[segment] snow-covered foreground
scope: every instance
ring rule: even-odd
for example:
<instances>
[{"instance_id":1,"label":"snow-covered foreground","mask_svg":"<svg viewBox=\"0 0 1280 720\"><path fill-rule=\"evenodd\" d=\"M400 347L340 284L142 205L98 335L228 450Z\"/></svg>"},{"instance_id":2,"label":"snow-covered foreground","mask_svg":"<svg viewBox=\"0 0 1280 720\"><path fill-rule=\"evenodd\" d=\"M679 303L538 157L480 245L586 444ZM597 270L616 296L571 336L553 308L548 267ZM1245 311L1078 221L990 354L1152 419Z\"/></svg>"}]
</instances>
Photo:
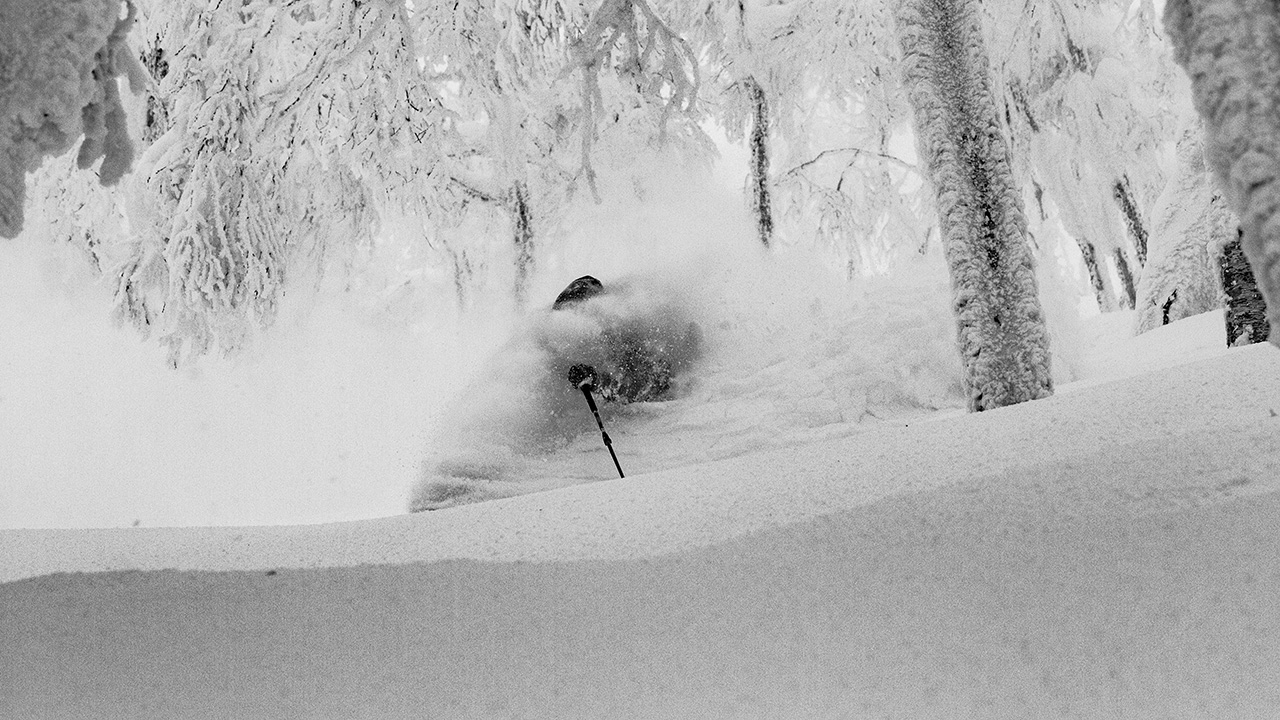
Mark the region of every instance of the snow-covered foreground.
<instances>
[{"instance_id":1,"label":"snow-covered foreground","mask_svg":"<svg viewBox=\"0 0 1280 720\"><path fill-rule=\"evenodd\" d=\"M0 717L1044 717L1273 718L1280 702L1280 351L1256 345L1119 381L1074 388L1051 399L977 415L955 415L648 474L419 515L327 525L283 527L0 531L0 648Z\"/></svg>"}]
</instances>

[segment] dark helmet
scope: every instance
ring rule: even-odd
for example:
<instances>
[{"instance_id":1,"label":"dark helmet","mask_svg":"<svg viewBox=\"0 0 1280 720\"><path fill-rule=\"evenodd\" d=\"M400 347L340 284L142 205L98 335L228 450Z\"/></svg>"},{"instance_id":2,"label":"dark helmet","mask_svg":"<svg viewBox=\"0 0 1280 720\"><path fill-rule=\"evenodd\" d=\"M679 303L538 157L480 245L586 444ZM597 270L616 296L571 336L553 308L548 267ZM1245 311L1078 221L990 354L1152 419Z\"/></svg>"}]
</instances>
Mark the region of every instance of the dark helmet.
<instances>
[{"instance_id":1,"label":"dark helmet","mask_svg":"<svg viewBox=\"0 0 1280 720\"><path fill-rule=\"evenodd\" d=\"M559 309L565 305L591 298L603 292L603 285L599 280L591 276L586 275L572 281L558 296L553 304L553 309Z\"/></svg>"}]
</instances>

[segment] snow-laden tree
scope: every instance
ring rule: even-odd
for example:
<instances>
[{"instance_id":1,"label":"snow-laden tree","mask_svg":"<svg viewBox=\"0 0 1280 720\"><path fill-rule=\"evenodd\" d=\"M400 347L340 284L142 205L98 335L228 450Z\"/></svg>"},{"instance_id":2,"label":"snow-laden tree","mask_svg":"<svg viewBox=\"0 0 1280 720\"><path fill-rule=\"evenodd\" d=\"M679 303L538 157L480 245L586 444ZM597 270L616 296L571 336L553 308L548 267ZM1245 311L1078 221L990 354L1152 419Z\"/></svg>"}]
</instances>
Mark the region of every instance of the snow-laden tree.
<instances>
[{"instance_id":1,"label":"snow-laden tree","mask_svg":"<svg viewBox=\"0 0 1280 720\"><path fill-rule=\"evenodd\" d=\"M698 2L667 2L673 25L685 32L703 60L706 78L703 107L732 141L746 143L749 154L746 195L761 240L787 244L815 242L833 253L851 276L885 269L891 257L920 248L928 236L927 199L918 191L921 176L911 161L895 156L906 144L899 141L909 111L895 72L897 48L889 21L892 3L879 1L851 3L835 0L749 1L705 0Z\"/></svg>"},{"instance_id":2,"label":"snow-laden tree","mask_svg":"<svg viewBox=\"0 0 1280 720\"><path fill-rule=\"evenodd\" d=\"M97 175L103 185L115 185L129 169L133 155L116 77L126 74L137 87L143 78L124 41L134 21L134 5L116 0L88 0L72 3L45 2L41 0L8 0L0 5L0 237L14 237L22 230L27 173L36 170L47 156L60 155L83 137L76 159L78 168L89 168L102 159Z\"/></svg>"},{"instance_id":3,"label":"snow-laden tree","mask_svg":"<svg viewBox=\"0 0 1280 720\"><path fill-rule=\"evenodd\" d=\"M422 243L453 262L460 290L471 281L468 274L494 256L515 268L517 297L533 264L536 237L553 233L552 223L582 188L595 195L603 182L629 188L643 172L630 170L651 154L706 158L713 153L696 112L699 68L688 46L644 0L597 2L314 0L284 4L255 0L138 2L143 20L129 51L113 16L83 48L108 46L100 60L71 68L67 78L94 82L84 97L99 103L116 92L114 57L123 51L147 92L133 122L146 147L134 175L114 194L90 192L88 200L66 196L83 189L60 162L42 172L38 205L50 211L52 234L79 243L116 283L119 316L168 344L173 362L216 346L230 351L270 319L291 277L325 267L327 257L370 247L384 218L394 219L397 232L418 225ZM116 179L122 169L117 135L98 131L121 126L122 113L98 112L91 103L82 163L105 151L104 179ZM15 168L35 164L32 148L77 130L81 98L49 111L68 127L48 125L33 145L15 125ZM493 243L489 232L449 233L448 227L492 215L510 224L506 243ZM4 23L17 39L32 28L19 23ZM17 85L12 95L20 105L35 97ZM16 201L23 187L20 172L9 186ZM71 213L51 212L64 200Z\"/></svg>"},{"instance_id":4,"label":"snow-laden tree","mask_svg":"<svg viewBox=\"0 0 1280 720\"><path fill-rule=\"evenodd\" d=\"M1218 276L1218 259L1226 244L1234 240L1238 223L1214 185L1205 162L1202 126L1190 117L1176 146L1177 166L1168 184L1155 204L1153 230L1146 266L1138 286L1136 332L1141 333L1174 321L1221 307L1222 288Z\"/></svg>"},{"instance_id":5,"label":"snow-laden tree","mask_svg":"<svg viewBox=\"0 0 1280 720\"><path fill-rule=\"evenodd\" d=\"M396 206L443 211L440 168L448 130L441 103L423 73L406 6L400 3L345 0L285 6L261 1L190 1L149 6L146 32L165 53L166 72L158 79L158 98L170 121L144 154L126 195L130 230L126 255L116 275L118 312L145 332L158 329L175 365L185 354L201 354L215 345L233 351L253 329L270 322L289 276L302 264L317 263L326 251L369 241L380 208Z\"/></svg>"},{"instance_id":6,"label":"snow-laden tree","mask_svg":"<svg viewBox=\"0 0 1280 720\"><path fill-rule=\"evenodd\" d=\"M1181 89L1171 82L1176 71L1164 41L1157 35L1150 1L1108 0L1084 3L1061 0L1027 3L1002 0L983 4L990 20L986 25L994 62L994 80L1013 148L1015 171L1021 185L1033 190L1039 215L1055 215L1078 245L1088 268L1101 310L1134 305L1134 281L1146 261L1151 209L1165 181L1162 153L1164 144L1176 137L1171 107Z\"/></svg>"},{"instance_id":7,"label":"snow-laden tree","mask_svg":"<svg viewBox=\"0 0 1280 720\"><path fill-rule=\"evenodd\" d=\"M725 2L721 0L703 0L699 2L663 2L664 11L695 46L710 79L707 105L733 141L745 141L749 154L746 193L760 243L767 247L773 242L775 231L773 184L770 168L773 151L772 126L782 104L800 81L798 68L770 55L770 50L777 51L792 31L784 30L804 3Z\"/></svg>"},{"instance_id":8,"label":"snow-laden tree","mask_svg":"<svg viewBox=\"0 0 1280 720\"><path fill-rule=\"evenodd\" d=\"M674 160L706 159L714 151L698 124L697 105L699 66L688 44L646 0L608 0L590 3L573 0L473 0L421 4L420 31L438 62L437 74L450 81L445 103L459 117L471 146L468 163L453 180L468 198L502 210L509 219L514 255L516 296L520 300L538 254L553 250L558 220L582 191L599 202L603 184L642 186L644 157L668 153Z\"/></svg>"},{"instance_id":9,"label":"snow-laden tree","mask_svg":"<svg viewBox=\"0 0 1280 720\"><path fill-rule=\"evenodd\" d=\"M1175 49L1176 58L1190 76L1196 108L1204 120L1208 160L1240 222L1242 245L1266 302L1272 342L1280 345L1280 5L1273 0L1169 0L1165 7L1164 20Z\"/></svg>"},{"instance_id":10,"label":"snow-laden tree","mask_svg":"<svg viewBox=\"0 0 1280 720\"><path fill-rule=\"evenodd\" d=\"M945 253L951 274L959 340L970 411L980 411L1045 397L1053 393L1048 337L1040 301L1019 190L1015 183L991 82L979 7L973 0L905 0L897 10L897 29L903 57L903 73L913 108L918 145L936 199Z\"/></svg>"}]
</instances>

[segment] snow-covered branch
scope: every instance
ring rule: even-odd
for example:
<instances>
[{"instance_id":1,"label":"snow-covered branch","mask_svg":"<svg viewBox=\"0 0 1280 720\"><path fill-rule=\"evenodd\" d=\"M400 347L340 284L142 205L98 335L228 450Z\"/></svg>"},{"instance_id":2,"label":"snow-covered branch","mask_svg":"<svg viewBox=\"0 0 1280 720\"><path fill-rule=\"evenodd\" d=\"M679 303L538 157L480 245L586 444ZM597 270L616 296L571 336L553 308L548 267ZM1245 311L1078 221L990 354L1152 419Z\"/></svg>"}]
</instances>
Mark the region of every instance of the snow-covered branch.
<instances>
[{"instance_id":1,"label":"snow-covered branch","mask_svg":"<svg viewBox=\"0 0 1280 720\"><path fill-rule=\"evenodd\" d=\"M133 154L116 78L125 72L136 89L141 79L137 63L124 43L136 15L133 3L116 0L93 0L77 3L48 3L41 0L13 0L0 5L0 128L0 237L15 237L22 229L27 173L37 168L46 156L62 154L83 135L84 139L78 155L79 168L88 168L100 158L104 159L98 175L103 185L114 185L130 168ZM123 6L127 16L119 17Z\"/></svg>"},{"instance_id":2,"label":"snow-covered branch","mask_svg":"<svg viewBox=\"0 0 1280 720\"><path fill-rule=\"evenodd\" d=\"M591 157L597 122L605 107L598 78L601 69L609 66L616 51L620 54L613 62L621 76L627 77L640 95L662 106L660 131L665 132L666 119L672 109L688 113L694 110L700 84L699 64L688 43L661 20L645 0L604 0L568 47L569 63L565 71L579 73L581 111L583 115L580 159L583 175L598 202L599 193Z\"/></svg>"}]
</instances>

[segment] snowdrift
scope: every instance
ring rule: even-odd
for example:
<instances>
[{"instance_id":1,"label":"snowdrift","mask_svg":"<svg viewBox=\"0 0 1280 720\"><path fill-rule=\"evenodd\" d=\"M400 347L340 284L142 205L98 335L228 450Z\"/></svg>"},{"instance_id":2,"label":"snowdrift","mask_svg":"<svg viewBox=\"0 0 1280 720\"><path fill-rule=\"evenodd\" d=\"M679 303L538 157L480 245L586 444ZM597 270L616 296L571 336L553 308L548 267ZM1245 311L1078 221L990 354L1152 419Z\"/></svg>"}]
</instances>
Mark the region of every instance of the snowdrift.
<instances>
[{"instance_id":1,"label":"snowdrift","mask_svg":"<svg viewBox=\"0 0 1280 720\"><path fill-rule=\"evenodd\" d=\"M418 515L324 526L0 532L0 715L7 717L909 717L1273 717L1280 703L1280 506L1280 351L1257 345L1213 358L994 412L946 418L684 468Z\"/></svg>"}]
</instances>

